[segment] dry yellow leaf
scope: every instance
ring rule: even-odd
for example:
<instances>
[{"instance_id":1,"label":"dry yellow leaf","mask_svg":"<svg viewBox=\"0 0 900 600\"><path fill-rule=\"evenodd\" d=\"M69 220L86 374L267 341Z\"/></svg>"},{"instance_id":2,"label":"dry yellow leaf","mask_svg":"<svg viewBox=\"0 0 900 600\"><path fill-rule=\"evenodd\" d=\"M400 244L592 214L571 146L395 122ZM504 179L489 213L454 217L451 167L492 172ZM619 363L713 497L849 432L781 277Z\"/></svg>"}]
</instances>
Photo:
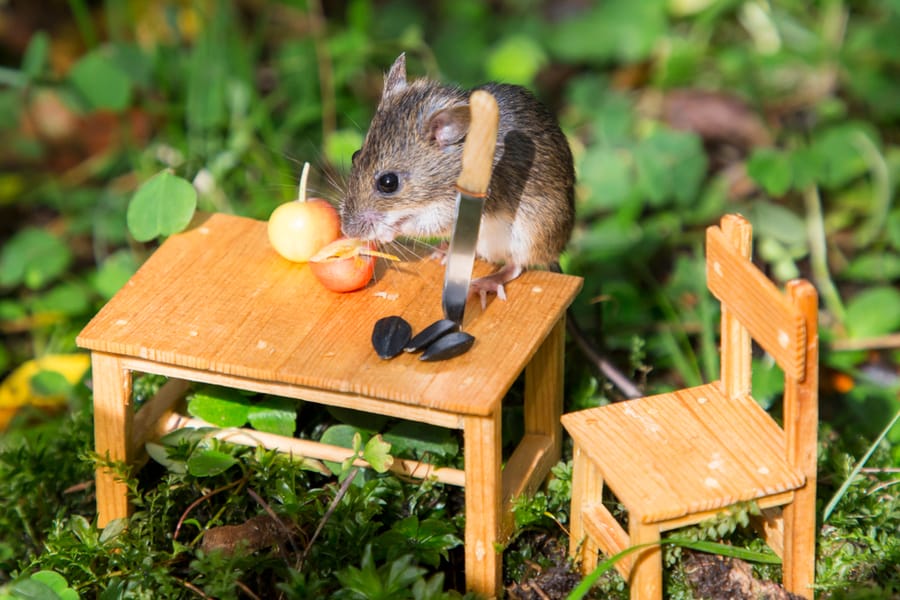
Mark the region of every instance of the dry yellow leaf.
<instances>
[{"instance_id":1,"label":"dry yellow leaf","mask_svg":"<svg viewBox=\"0 0 900 600\"><path fill-rule=\"evenodd\" d=\"M26 405L48 408L56 407L66 402L66 396L62 394L40 394L31 387L31 378L41 371L51 371L59 373L71 384L79 382L90 367L90 358L89 354L52 354L29 360L18 367L0 383L0 431L4 430L19 408Z\"/></svg>"}]
</instances>

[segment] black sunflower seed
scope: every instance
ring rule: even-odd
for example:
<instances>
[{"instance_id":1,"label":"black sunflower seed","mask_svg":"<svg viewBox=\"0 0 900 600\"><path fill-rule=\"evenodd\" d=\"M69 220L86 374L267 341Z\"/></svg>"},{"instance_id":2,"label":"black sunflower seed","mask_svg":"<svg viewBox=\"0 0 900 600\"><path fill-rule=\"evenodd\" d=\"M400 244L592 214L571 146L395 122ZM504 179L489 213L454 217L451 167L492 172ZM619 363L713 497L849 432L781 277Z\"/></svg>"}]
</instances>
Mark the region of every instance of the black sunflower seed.
<instances>
[{"instance_id":1,"label":"black sunflower seed","mask_svg":"<svg viewBox=\"0 0 900 600\"><path fill-rule=\"evenodd\" d=\"M423 361L436 361L449 359L460 355L464 353L473 345L475 338L467 332L457 331L445 335L439 338L425 349L419 359Z\"/></svg>"},{"instance_id":2,"label":"black sunflower seed","mask_svg":"<svg viewBox=\"0 0 900 600\"><path fill-rule=\"evenodd\" d=\"M451 320L446 319L442 319L433 323L412 338L404 348L405 352L416 352L422 350L430 345L443 336L459 329L459 324Z\"/></svg>"},{"instance_id":3,"label":"black sunflower seed","mask_svg":"<svg viewBox=\"0 0 900 600\"><path fill-rule=\"evenodd\" d=\"M394 357L400 353L410 340L412 333L412 329L408 322L398 316L389 316L378 320L375 324L372 334L372 344L379 357L383 359L389 359Z\"/></svg>"}]
</instances>

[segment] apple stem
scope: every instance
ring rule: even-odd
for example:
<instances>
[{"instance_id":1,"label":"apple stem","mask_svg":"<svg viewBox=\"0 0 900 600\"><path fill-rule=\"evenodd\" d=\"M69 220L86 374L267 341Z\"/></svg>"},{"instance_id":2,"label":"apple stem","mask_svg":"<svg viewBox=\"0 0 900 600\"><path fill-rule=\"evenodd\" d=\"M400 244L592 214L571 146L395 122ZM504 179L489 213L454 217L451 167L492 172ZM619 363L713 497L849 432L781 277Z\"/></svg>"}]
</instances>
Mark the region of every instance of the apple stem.
<instances>
[{"instance_id":1,"label":"apple stem","mask_svg":"<svg viewBox=\"0 0 900 600\"><path fill-rule=\"evenodd\" d=\"M298 191L298 195L297 202L306 202L306 190L308 177L310 166L309 162L304 162L304 165L301 174Z\"/></svg>"}]
</instances>

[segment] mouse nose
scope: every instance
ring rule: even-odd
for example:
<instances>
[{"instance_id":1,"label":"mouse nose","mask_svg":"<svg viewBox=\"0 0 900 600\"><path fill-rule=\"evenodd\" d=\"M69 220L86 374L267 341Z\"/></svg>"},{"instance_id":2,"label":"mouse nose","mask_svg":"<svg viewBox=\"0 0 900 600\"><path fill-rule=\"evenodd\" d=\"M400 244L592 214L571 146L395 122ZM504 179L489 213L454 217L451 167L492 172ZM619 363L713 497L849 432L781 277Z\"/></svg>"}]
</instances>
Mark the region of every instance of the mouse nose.
<instances>
[{"instance_id":1,"label":"mouse nose","mask_svg":"<svg viewBox=\"0 0 900 600\"><path fill-rule=\"evenodd\" d=\"M363 239L370 239L374 238L377 225L380 221L377 211L369 210L365 210L354 213L342 215L342 231L347 237L351 237Z\"/></svg>"}]
</instances>

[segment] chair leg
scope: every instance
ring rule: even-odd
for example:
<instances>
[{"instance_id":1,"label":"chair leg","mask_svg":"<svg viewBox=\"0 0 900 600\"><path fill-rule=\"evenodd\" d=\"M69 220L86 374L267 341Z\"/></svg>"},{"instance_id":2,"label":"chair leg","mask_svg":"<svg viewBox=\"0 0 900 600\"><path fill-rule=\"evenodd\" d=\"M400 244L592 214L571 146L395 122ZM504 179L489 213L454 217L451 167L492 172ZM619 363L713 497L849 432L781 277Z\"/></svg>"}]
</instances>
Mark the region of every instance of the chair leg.
<instances>
[{"instance_id":1,"label":"chair leg","mask_svg":"<svg viewBox=\"0 0 900 600\"><path fill-rule=\"evenodd\" d=\"M109 460L130 463L134 414L131 391L132 385L132 373L123 367L116 356L95 352L92 355L92 370L95 442L95 449L98 455ZM98 468L96 472L96 490L98 517L98 527L105 527L111 520L127 517L131 511L126 484L110 469Z\"/></svg>"},{"instance_id":2,"label":"chair leg","mask_svg":"<svg viewBox=\"0 0 900 600\"><path fill-rule=\"evenodd\" d=\"M783 573L784 587L791 592L809 598L814 596L812 588L815 577L815 553L816 531L815 508L815 491L808 481L804 487L796 490L793 502L783 507L784 536Z\"/></svg>"},{"instance_id":3,"label":"chair leg","mask_svg":"<svg viewBox=\"0 0 900 600\"><path fill-rule=\"evenodd\" d=\"M629 513L629 526L630 542L632 546L653 543L653 545L637 552L629 581L631 600L661 600L663 596L662 567L662 555L661 548L658 543L660 539L660 530L658 525L654 524L649 525L641 523L638 514Z\"/></svg>"},{"instance_id":4,"label":"chair leg","mask_svg":"<svg viewBox=\"0 0 900 600\"><path fill-rule=\"evenodd\" d=\"M495 547L501 536L501 505L502 499L500 410L496 414L486 417L464 417L465 508L466 512L465 538L466 589L491 597L500 595L502 556Z\"/></svg>"},{"instance_id":5,"label":"chair leg","mask_svg":"<svg viewBox=\"0 0 900 600\"><path fill-rule=\"evenodd\" d=\"M576 561L580 560L582 574L587 575L595 569L598 561L599 546L587 533L584 523L584 510L591 503L602 502L603 481L594 464L583 452L580 446L576 445L573 451L573 461L572 484L570 512L570 529L569 556Z\"/></svg>"}]
</instances>

